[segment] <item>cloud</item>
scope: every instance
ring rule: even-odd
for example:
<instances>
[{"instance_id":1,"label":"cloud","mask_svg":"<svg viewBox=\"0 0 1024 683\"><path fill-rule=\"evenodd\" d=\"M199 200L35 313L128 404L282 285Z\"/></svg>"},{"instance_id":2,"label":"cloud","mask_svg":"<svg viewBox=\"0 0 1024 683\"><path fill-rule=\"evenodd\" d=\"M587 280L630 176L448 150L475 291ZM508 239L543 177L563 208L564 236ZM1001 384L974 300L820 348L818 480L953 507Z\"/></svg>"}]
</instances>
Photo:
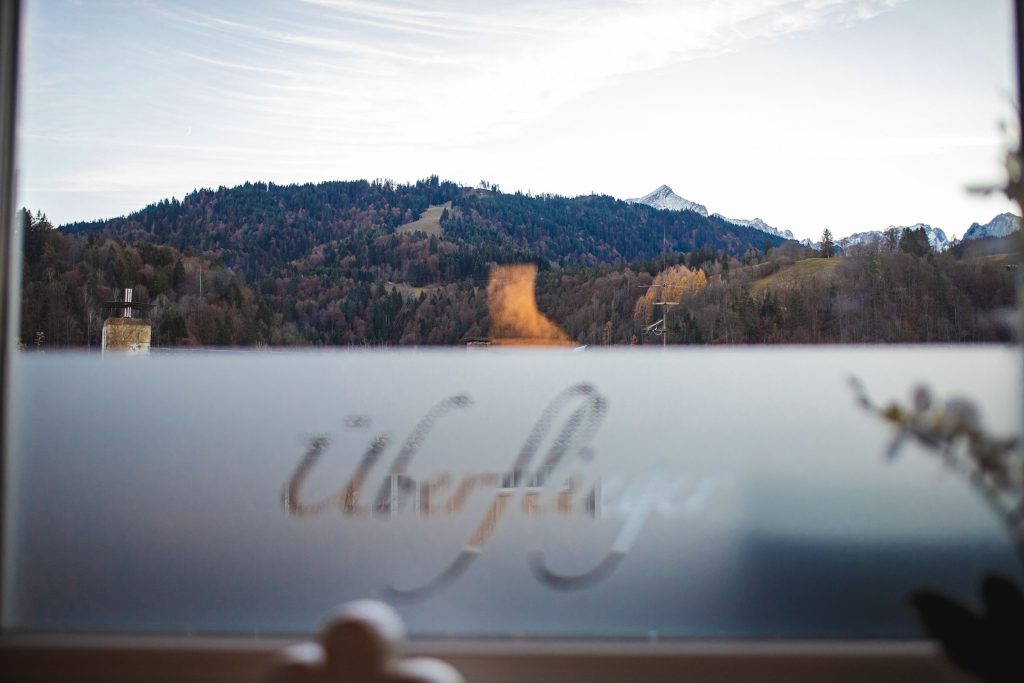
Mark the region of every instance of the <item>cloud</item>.
<instances>
[{"instance_id":1,"label":"cloud","mask_svg":"<svg viewBox=\"0 0 1024 683\"><path fill-rule=\"evenodd\" d=\"M452 3L351 0L307 0L291 3L212 3L184 0L180 3L115 6L88 4L73 13L32 4L29 43L41 59L27 79L22 132L32 156L32 186L113 192L144 187L158 198L204 184L226 184L255 177L302 180L383 175L405 179L471 162L483 170L500 164L501 154L538 129L564 131L566 111L589 94L616 87L641 73L749 48L791 34L872 18L899 4L899 0L731 0L727 2L666 0L521 0L474 4L470 12Z\"/></svg>"},{"instance_id":2,"label":"cloud","mask_svg":"<svg viewBox=\"0 0 1024 683\"><path fill-rule=\"evenodd\" d=\"M529 3L517 2L478 6L473 12L454 11L448 3L373 3L360 0L304 0L304 11L279 15L219 16L216 10L158 10L166 18L231 35L241 40L246 59L191 52L188 57L207 64L267 75L256 92L242 83L217 83L218 97L240 109L307 126L327 121L345 131L369 123L369 138L410 143L428 139L445 144L468 144L503 138L544 117L563 104L636 73L739 49L746 43L815 29L828 23L875 15L893 6L893 0L742 0L702 3L649 0L594 3L565 2ZM293 48L295 53L260 52L267 41Z\"/></svg>"},{"instance_id":3,"label":"cloud","mask_svg":"<svg viewBox=\"0 0 1024 683\"><path fill-rule=\"evenodd\" d=\"M177 51L177 54L187 59L218 67L222 67L226 69L243 71L276 76L283 76L293 78L298 78L302 76L300 72L269 66L263 66L243 63L186 51Z\"/></svg>"}]
</instances>

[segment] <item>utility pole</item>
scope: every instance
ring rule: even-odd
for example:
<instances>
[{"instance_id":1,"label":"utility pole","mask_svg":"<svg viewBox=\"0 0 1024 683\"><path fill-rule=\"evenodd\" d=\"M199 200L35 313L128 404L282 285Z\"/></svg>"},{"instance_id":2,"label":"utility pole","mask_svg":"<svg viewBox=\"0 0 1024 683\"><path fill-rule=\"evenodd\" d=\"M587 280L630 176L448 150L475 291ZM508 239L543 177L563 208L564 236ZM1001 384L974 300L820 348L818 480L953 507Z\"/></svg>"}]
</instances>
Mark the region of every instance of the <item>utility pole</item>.
<instances>
[{"instance_id":1,"label":"utility pole","mask_svg":"<svg viewBox=\"0 0 1024 683\"><path fill-rule=\"evenodd\" d=\"M667 323L668 307L678 305L678 302L668 301L665 296L665 290L668 286L667 281L660 284L653 284L642 288L657 288L661 289L661 300L652 302L652 306L662 306L662 315L661 319L644 328L644 333L658 335L662 336L663 350L667 350ZM663 227L662 250L662 272L664 275L667 271L667 237L665 224Z\"/></svg>"},{"instance_id":2,"label":"utility pole","mask_svg":"<svg viewBox=\"0 0 1024 683\"><path fill-rule=\"evenodd\" d=\"M647 288L657 288L661 289L661 301L656 301L651 304L654 306L662 306L662 317L643 329L646 334L661 335L663 343L663 349L667 349L667 321L668 307L678 305L678 302L669 301L665 300L665 289L669 285L665 283L649 285Z\"/></svg>"},{"instance_id":3,"label":"utility pole","mask_svg":"<svg viewBox=\"0 0 1024 683\"><path fill-rule=\"evenodd\" d=\"M663 344L663 350L667 349L667 323L668 307L673 306L678 304L678 302L672 302L664 300L664 290L667 285L662 285L662 301L658 302L654 302L654 306L661 305L662 307L662 324L661 333Z\"/></svg>"}]
</instances>

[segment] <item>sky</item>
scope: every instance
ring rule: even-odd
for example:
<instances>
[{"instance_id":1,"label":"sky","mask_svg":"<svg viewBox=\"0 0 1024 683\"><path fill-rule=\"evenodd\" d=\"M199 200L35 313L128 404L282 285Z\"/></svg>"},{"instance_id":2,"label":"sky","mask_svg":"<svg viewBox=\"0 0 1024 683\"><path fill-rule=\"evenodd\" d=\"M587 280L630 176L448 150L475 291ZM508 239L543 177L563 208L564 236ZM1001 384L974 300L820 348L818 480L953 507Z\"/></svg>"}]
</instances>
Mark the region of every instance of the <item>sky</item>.
<instances>
[{"instance_id":1,"label":"sky","mask_svg":"<svg viewBox=\"0 0 1024 683\"><path fill-rule=\"evenodd\" d=\"M385 178L407 183L433 174L465 184L497 183L502 191L639 197L666 183L678 194L731 218L758 218L801 237L819 237L826 227L836 236L924 222L961 236L971 224L1017 208L1003 196L968 194L965 187L1005 182L1005 155L1017 136L1010 0L516 0L500 2L321 0L176 1L28 0L20 109L18 198L21 205L45 212L54 224L118 216L198 188L262 181L289 183Z\"/></svg>"}]
</instances>

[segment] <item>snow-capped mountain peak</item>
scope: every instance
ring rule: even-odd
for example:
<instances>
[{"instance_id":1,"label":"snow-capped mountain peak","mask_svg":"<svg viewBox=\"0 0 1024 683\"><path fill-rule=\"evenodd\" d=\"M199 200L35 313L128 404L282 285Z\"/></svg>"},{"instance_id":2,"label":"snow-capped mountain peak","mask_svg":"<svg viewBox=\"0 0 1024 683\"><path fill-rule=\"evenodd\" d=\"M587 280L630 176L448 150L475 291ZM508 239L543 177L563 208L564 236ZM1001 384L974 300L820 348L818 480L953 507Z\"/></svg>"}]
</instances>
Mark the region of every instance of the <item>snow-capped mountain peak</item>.
<instances>
[{"instance_id":1,"label":"snow-capped mountain peak","mask_svg":"<svg viewBox=\"0 0 1024 683\"><path fill-rule=\"evenodd\" d=\"M667 185L662 185L642 198L626 199L627 202L644 204L659 209L682 211L686 210L695 212L705 217L709 216L708 209L703 205L686 199L678 195ZM792 232L788 230L781 230L769 225L759 218L747 219L732 219L717 213L713 216L735 225L751 228L776 236L782 237L786 239L794 239Z\"/></svg>"},{"instance_id":2,"label":"snow-capped mountain peak","mask_svg":"<svg viewBox=\"0 0 1024 683\"><path fill-rule=\"evenodd\" d=\"M869 244L873 242L881 242L885 233L889 230L896 230L897 244L904 230L923 229L927 237L929 244L934 251L941 252L949 248L949 241L945 233L942 229L922 223L918 223L910 226L899 226L891 225L885 230L877 230L858 232L839 239L836 242L841 252L846 253L849 248Z\"/></svg>"},{"instance_id":3,"label":"snow-capped mountain peak","mask_svg":"<svg viewBox=\"0 0 1024 683\"><path fill-rule=\"evenodd\" d=\"M668 185L663 185L641 198L627 199L628 203L641 203L655 208L681 211L686 210L692 211L706 217L709 213L705 206L686 199L674 193Z\"/></svg>"},{"instance_id":4,"label":"snow-capped mountain peak","mask_svg":"<svg viewBox=\"0 0 1024 683\"><path fill-rule=\"evenodd\" d=\"M854 233L842 238L833 238L838 252L847 253L849 248L882 240L885 232L895 229L898 241L905 229L923 229L932 249L938 252L946 251L950 247L949 239L943 229L922 223L909 226L890 225L886 230L874 230ZM624 200L630 203L640 203L659 209L694 212L709 218L708 208L702 205L679 196L667 185L662 185L644 197ZM989 237L1003 237L1021 229L1021 218L1011 213L1002 213L986 224L973 223L964 235L964 241ZM735 225L756 229L765 233L791 240L796 239L790 230L781 230L769 225L760 218L746 219L733 219L717 213L710 216ZM802 246L818 249L820 245L814 239L800 239Z\"/></svg>"},{"instance_id":5,"label":"snow-capped mountain peak","mask_svg":"<svg viewBox=\"0 0 1024 683\"><path fill-rule=\"evenodd\" d=\"M854 233L848 236L836 240L836 243L844 253L849 247L869 244L871 242L881 240L883 234L882 231L875 230L873 231L866 231Z\"/></svg>"},{"instance_id":6,"label":"snow-capped mountain peak","mask_svg":"<svg viewBox=\"0 0 1024 683\"><path fill-rule=\"evenodd\" d=\"M996 216L988 223L984 225L977 223L973 223L964 235L964 240L969 240L990 237L1004 237L1020 229L1021 225L1021 218L1011 213L1007 212Z\"/></svg>"},{"instance_id":7,"label":"snow-capped mountain peak","mask_svg":"<svg viewBox=\"0 0 1024 683\"><path fill-rule=\"evenodd\" d=\"M712 215L732 224L751 228L773 235L789 239L796 239L790 230L781 230L767 224L761 219L756 217L752 219L735 219L729 218L721 214L716 213Z\"/></svg>"}]
</instances>

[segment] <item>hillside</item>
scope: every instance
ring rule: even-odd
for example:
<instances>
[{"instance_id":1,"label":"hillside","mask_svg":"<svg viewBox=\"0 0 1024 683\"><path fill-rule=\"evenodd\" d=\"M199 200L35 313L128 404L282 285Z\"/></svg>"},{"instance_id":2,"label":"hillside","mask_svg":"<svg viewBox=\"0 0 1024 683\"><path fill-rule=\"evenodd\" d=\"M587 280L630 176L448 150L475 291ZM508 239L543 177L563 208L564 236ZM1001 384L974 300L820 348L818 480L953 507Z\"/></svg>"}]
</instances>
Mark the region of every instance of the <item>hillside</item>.
<instances>
[{"instance_id":1,"label":"hillside","mask_svg":"<svg viewBox=\"0 0 1024 683\"><path fill-rule=\"evenodd\" d=\"M444 204L429 206L420 216L417 220L402 225L396 230L401 233L412 234L418 232L437 237L442 237L442 219L445 215L445 212L450 211L453 203L449 201Z\"/></svg>"},{"instance_id":2,"label":"hillside","mask_svg":"<svg viewBox=\"0 0 1024 683\"><path fill-rule=\"evenodd\" d=\"M304 343L332 345L423 344L455 344L467 337L487 337L489 322L484 285L494 264L537 263L543 279L547 270L605 265L620 266L661 255L663 234L669 250L690 251L698 247L732 256L778 244L784 240L716 219L628 204L607 196L543 197L467 189L433 177L410 185L397 185L387 181L356 181L282 186L269 183L247 183L238 187L196 191L181 200L165 200L122 218L63 226L58 232L69 239L107 238L134 245L154 244L215 260L253 288L268 309ZM619 338L629 339L633 328L628 319Z\"/></svg>"},{"instance_id":3,"label":"hillside","mask_svg":"<svg viewBox=\"0 0 1024 683\"><path fill-rule=\"evenodd\" d=\"M653 307L637 305L668 268L689 268L702 285L686 292L669 317L670 343L742 343L979 341L1009 338L999 311L1014 302L1013 273L1000 262L970 258L957 250L935 255L921 239L904 239L893 253L876 244L844 258L822 259L793 242L698 212L665 210L595 195L572 198L499 193L494 189L468 189L432 178L410 185L360 181L287 186L259 183L195 192L180 200L165 200L125 217L52 229L41 214L27 215L21 341L27 345L87 346L95 344L104 302L125 287L136 287L136 301L153 303L155 345L454 345L493 334L487 282L496 264L535 264L538 311L578 344L644 344Z\"/></svg>"},{"instance_id":4,"label":"hillside","mask_svg":"<svg viewBox=\"0 0 1024 683\"><path fill-rule=\"evenodd\" d=\"M304 341L280 313L271 313L262 297L218 259L182 253L175 248L144 243L132 244L99 236L78 237L54 231L42 214L20 213L25 243L22 273L21 342L27 348L46 346L76 346L99 348L103 321L103 303L123 299L123 288L133 287L136 301L152 303L153 345L157 347L197 345L206 346L300 345Z\"/></svg>"},{"instance_id":5,"label":"hillside","mask_svg":"<svg viewBox=\"0 0 1024 683\"><path fill-rule=\"evenodd\" d=\"M417 218L427 237L441 237L429 206L451 207L441 230L445 240L455 245L459 261L482 259L501 262L504 257L519 259L526 255L565 265L623 264L661 254L663 234L671 251L688 251L704 246L735 256L783 243L783 239L725 221L693 214L658 210L605 196L557 197L470 191L434 177L405 186L385 181L355 181L283 186L270 183L247 183L238 187L196 191L181 200L164 200L125 217L63 226L60 230L76 234L94 234L212 253L251 280L259 280L290 264L319 258L319 254L333 255L331 266L353 256L355 266L374 266L361 258L362 245L389 235L415 240Z\"/></svg>"},{"instance_id":6,"label":"hillside","mask_svg":"<svg viewBox=\"0 0 1024 683\"><path fill-rule=\"evenodd\" d=\"M792 265L753 282L751 287L752 293L757 294L770 290L788 287L798 287L805 283L808 279L819 278L822 284L829 281L842 262L842 258L808 258L797 262Z\"/></svg>"},{"instance_id":7,"label":"hillside","mask_svg":"<svg viewBox=\"0 0 1024 683\"><path fill-rule=\"evenodd\" d=\"M958 258L952 254L888 252L875 249L844 257L803 259L794 262L783 256L711 275L705 288L682 300L673 313L675 339L690 343L885 343L969 342L1009 340L1013 334L1006 322L1015 305L1015 272L1000 258Z\"/></svg>"}]
</instances>

